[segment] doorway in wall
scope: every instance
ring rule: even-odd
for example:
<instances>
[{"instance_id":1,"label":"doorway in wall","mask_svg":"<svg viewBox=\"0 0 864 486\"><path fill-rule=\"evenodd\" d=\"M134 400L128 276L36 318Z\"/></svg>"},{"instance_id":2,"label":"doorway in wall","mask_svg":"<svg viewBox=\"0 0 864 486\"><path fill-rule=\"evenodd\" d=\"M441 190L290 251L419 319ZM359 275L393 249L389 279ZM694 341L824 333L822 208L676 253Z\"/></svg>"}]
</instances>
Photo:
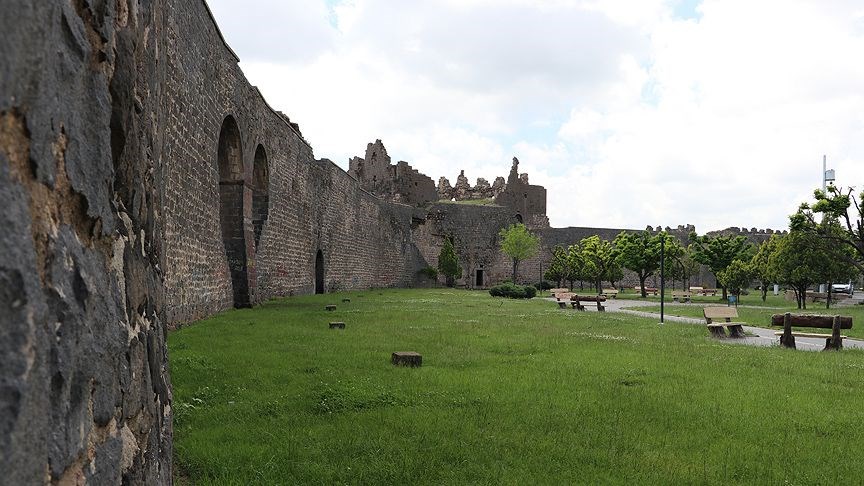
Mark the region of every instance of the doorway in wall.
<instances>
[{"instance_id":1,"label":"doorway in wall","mask_svg":"<svg viewBox=\"0 0 864 486\"><path fill-rule=\"evenodd\" d=\"M482 269L477 269L476 272L475 287L483 287L484 285L484 270Z\"/></svg>"},{"instance_id":2,"label":"doorway in wall","mask_svg":"<svg viewBox=\"0 0 864 486\"><path fill-rule=\"evenodd\" d=\"M325 294L324 269L323 252L320 250L318 250L316 255L315 266L315 294Z\"/></svg>"}]
</instances>

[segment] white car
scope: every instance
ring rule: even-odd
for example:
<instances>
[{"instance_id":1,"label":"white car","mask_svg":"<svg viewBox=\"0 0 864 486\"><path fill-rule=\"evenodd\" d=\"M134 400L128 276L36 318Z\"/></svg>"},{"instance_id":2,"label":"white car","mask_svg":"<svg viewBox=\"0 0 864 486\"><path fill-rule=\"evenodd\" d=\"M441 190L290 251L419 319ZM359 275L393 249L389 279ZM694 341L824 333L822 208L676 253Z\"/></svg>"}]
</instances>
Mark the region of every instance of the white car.
<instances>
[{"instance_id":1,"label":"white car","mask_svg":"<svg viewBox=\"0 0 864 486\"><path fill-rule=\"evenodd\" d=\"M851 282L846 284L832 284L832 291L835 293L845 293L851 295L854 293L854 287Z\"/></svg>"}]
</instances>

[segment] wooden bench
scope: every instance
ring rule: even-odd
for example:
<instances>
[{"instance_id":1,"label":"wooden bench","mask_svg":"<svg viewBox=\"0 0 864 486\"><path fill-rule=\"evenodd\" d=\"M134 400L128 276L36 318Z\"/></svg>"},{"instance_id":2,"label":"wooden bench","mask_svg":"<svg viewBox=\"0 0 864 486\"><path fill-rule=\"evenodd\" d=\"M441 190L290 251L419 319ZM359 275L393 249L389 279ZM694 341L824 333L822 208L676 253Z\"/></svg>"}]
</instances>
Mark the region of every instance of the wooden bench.
<instances>
[{"instance_id":1,"label":"wooden bench","mask_svg":"<svg viewBox=\"0 0 864 486\"><path fill-rule=\"evenodd\" d=\"M780 344L789 348L795 348L795 337L816 338L826 338L826 343L823 350L837 350L842 349L842 342L847 336L840 334L840 329L852 329L852 317L847 316L814 315L785 313L772 315L771 326L784 326L783 332L775 332L775 335L780 336ZM827 334L792 331L792 327L803 327L827 329L831 329L833 333Z\"/></svg>"},{"instance_id":2,"label":"wooden bench","mask_svg":"<svg viewBox=\"0 0 864 486\"><path fill-rule=\"evenodd\" d=\"M566 288L554 288L549 290L550 294L550 296L554 297L558 295L556 294L562 293L566 293L570 292L570 289Z\"/></svg>"},{"instance_id":3,"label":"wooden bench","mask_svg":"<svg viewBox=\"0 0 864 486\"><path fill-rule=\"evenodd\" d=\"M706 296L710 295L712 296L716 296L718 289L706 289L702 287L696 287L692 286L688 288L691 294L693 294Z\"/></svg>"},{"instance_id":4,"label":"wooden bench","mask_svg":"<svg viewBox=\"0 0 864 486\"><path fill-rule=\"evenodd\" d=\"M689 292L679 291L672 291L672 297L673 301L684 302L691 302L691 295Z\"/></svg>"},{"instance_id":5,"label":"wooden bench","mask_svg":"<svg viewBox=\"0 0 864 486\"><path fill-rule=\"evenodd\" d=\"M659 293L659 289L650 287L645 287L645 291L646 295L652 295L657 296ZM641 287L637 286L633 288L641 295L641 291L642 291Z\"/></svg>"},{"instance_id":6,"label":"wooden bench","mask_svg":"<svg viewBox=\"0 0 864 486\"><path fill-rule=\"evenodd\" d=\"M738 313L736 308L723 306L703 307L703 314L706 320L707 325L712 336L720 338L727 337L724 327L729 327L729 338L745 338L743 327L744 323L731 321L732 318L738 318ZM719 319L723 319L722 321L714 322Z\"/></svg>"},{"instance_id":7,"label":"wooden bench","mask_svg":"<svg viewBox=\"0 0 864 486\"><path fill-rule=\"evenodd\" d=\"M603 291L599 294L601 295L607 297L605 298L610 298L615 299L617 296L619 292L617 289L603 289Z\"/></svg>"},{"instance_id":8,"label":"wooden bench","mask_svg":"<svg viewBox=\"0 0 864 486\"><path fill-rule=\"evenodd\" d=\"M568 292L561 292L554 295L558 304L561 309L567 309L567 303L575 294L571 292L567 291Z\"/></svg>"},{"instance_id":9,"label":"wooden bench","mask_svg":"<svg viewBox=\"0 0 864 486\"><path fill-rule=\"evenodd\" d=\"M601 304L606 301L606 297L602 295L594 295L590 296L578 295L573 295L571 298L571 304L574 309L581 311L585 311L585 307L580 302L591 302L596 303L597 308L598 312L604 312L606 307Z\"/></svg>"}]
</instances>

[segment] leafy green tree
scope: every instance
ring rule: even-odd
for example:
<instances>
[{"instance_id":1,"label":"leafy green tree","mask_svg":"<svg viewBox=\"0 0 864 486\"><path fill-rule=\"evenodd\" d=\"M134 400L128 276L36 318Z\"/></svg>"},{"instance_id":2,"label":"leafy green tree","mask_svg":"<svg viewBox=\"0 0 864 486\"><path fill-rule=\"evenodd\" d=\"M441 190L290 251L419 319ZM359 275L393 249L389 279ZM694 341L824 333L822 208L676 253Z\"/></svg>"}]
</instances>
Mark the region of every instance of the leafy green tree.
<instances>
[{"instance_id":1,"label":"leafy green tree","mask_svg":"<svg viewBox=\"0 0 864 486\"><path fill-rule=\"evenodd\" d=\"M457 255L451 237L446 237L442 248L439 254L438 263L438 271L445 276L446 286L453 287L455 280L462 277L462 269L459 263Z\"/></svg>"},{"instance_id":2,"label":"leafy green tree","mask_svg":"<svg viewBox=\"0 0 864 486\"><path fill-rule=\"evenodd\" d=\"M513 265L513 273L512 277L515 284L518 268L518 264L526 259L530 258L536 254L539 246L539 237L533 234L521 223L516 223L507 228L500 231L499 236L501 239L501 249L506 255L512 259Z\"/></svg>"},{"instance_id":3,"label":"leafy green tree","mask_svg":"<svg viewBox=\"0 0 864 486\"><path fill-rule=\"evenodd\" d=\"M664 231L653 235L647 231L634 233L622 232L614 239L614 245L618 253L617 264L636 273L640 283L642 297L646 297L645 286L646 279L654 274L660 269L661 257L661 246L665 245L664 251L667 263L673 261L683 253L683 249L677 239L669 236Z\"/></svg>"},{"instance_id":4,"label":"leafy green tree","mask_svg":"<svg viewBox=\"0 0 864 486\"><path fill-rule=\"evenodd\" d=\"M770 257L777 250L777 246L781 237L775 233L767 240L761 243L749 263L752 277L760 283L762 301L766 302L768 287L778 280L770 264Z\"/></svg>"},{"instance_id":5,"label":"leafy green tree","mask_svg":"<svg viewBox=\"0 0 864 486\"><path fill-rule=\"evenodd\" d=\"M722 297L725 301L728 296L726 286L719 281L719 274L736 259L744 261L751 259L753 247L744 236L723 236L711 237L706 235L699 237L695 232L690 235L693 258L700 263L707 265L718 279L718 284L721 284L722 292Z\"/></svg>"},{"instance_id":6,"label":"leafy green tree","mask_svg":"<svg viewBox=\"0 0 864 486\"><path fill-rule=\"evenodd\" d=\"M574 284L576 280L582 281L586 278L584 274L585 270L584 260L582 254L582 247L578 244L568 246L566 259L567 265L567 273L565 278L569 283L569 287L571 291L574 289Z\"/></svg>"},{"instance_id":7,"label":"leafy green tree","mask_svg":"<svg viewBox=\"0 0 864 486\"><path fill-rule=\"evenodd\" d=\"M807 289L813 284L822 280L821 268L825 263L825 257L819 237L814 233L794 230L787 235L777 240L775 251L769 257L769 270L780 282L792 288L795 294L798 309L806 309L806 303Z\"/></svg>"},{"instance_id":8,"label":"leafy green tree","mask_svg":"<svg viewBox=\"0 0 864 486\"><path fill-rule=\"evenodd\" d=\"M673 281L673 289L675 280L681 281L685 290L689 287L690 279L699 272L701 268L701 264L694 259L691 250L682 246L679 243L680 253L675 257L673 257L672 262L669 268L669 274Z\"/></svg>"},{"instance_id":9,"label":"leafy green tree","mask_svg":"<svg viewBox=\"0 0 864 486\"><path fill-rule=\"evenodd\" d=\"M736 297L736 307L742 290L748 287L752 281L752 269L748 262L737 259L734 260L724 269L717 274L718 280L722 282L725 287Z\"/></svg>"},{"instance_id":10,"label":"leafy green tree","mask_svg":"<svg viewBox=\"0 0 864 486\"><path fill-rule=\"evenodd\" d=\"M583 274L585 278L593 283L598 293L602 291L602 281L607 279L616 264L617 252L614 246L608 240L602 240L599 236L595 235L584 239L580 242L583 265Z\"/></svg>"},{"instance_id":11,"label":"leafy green tree","mask_svg":"<svg viewBox=\"0 0 864 486\"><path fill-rule=\"evenodd\" d=\"M552 258L549 267L544 275L544 279L558 282L556 287L560 288L564 280L566 280L568 276L568 261L567 263L568 250L559 245L552 249Z\"/></svg>"},{"instance_id":12,"label":"leafy green tree","mask_svg":"<svg viewBox=\"0 0 864 486\"><path fill-rule=\"evenodd\" d=\"M844 189L830 185L826 191L818 190L814 191L815 202L812 206L806 203L802 204L797 212L790 217L790 230L810 232L847 248L849 263L857 268L859 273L864 272L864 190L856 197L852 189ZM838 223L839 231L829 229L826 225L826 221ZM816 220L819 214L824 215L821 221Z\"/></svg>"},{"instance_id":13,"label":"leafy green tree","mask_svg":"<svg viewBox=\"0 0 864 486\"><path fill-rule=\"evenodd\" d=\"M847 282L859 278L860 272L855 264L855 252L850 246L841 243L843 229L839 222L831 216L826 216L821 224L822 230L820 241L824 255L824 264L821 269L822 282L827 282L828 297L826 301L826 309L831 307L833 292L832 284L839 282Z\"/></svg>"}]
</instances>

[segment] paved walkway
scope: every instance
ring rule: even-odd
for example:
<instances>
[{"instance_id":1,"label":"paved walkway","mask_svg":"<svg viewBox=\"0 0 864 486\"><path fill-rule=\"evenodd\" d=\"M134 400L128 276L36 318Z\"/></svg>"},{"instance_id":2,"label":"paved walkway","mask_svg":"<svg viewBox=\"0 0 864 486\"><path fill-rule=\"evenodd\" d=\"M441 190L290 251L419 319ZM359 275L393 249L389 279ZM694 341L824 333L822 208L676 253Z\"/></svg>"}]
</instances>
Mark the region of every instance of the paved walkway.
<instances>
[{"instance_id":1,"label":"paved walkway","mask_svg":"<svg viewBox=\"0 0 864 486\"><path fill-rule=\"evenodd\" d=\"M621 299L609 299L604 304L607 311L625 313L641 317L659 320L659 313L641 311L628 309L623 307L650 307L659 305L659 302ZM748 326L741 326L749 336L743 339L729 339L724 342L762 346L768 346L779 345L779 336L774 335L775 329L771 329ZM803 350L820 351L825 347L825 340L820 338L809 338L795 337L796 347ZM704 319L665 315L665 321L705 325ZM847 339L842 340L844 348L864 349L864 341L857 339ZM590 312L597 312L596 308L586 304L586 310ZM775 309L771 307L748 306L739 306L743 307ZM703 307L699 304L680 304L676 303L673 305L690 305ZM547 300L555 301L554 297Z\"/></svg>"}]
</instances>

